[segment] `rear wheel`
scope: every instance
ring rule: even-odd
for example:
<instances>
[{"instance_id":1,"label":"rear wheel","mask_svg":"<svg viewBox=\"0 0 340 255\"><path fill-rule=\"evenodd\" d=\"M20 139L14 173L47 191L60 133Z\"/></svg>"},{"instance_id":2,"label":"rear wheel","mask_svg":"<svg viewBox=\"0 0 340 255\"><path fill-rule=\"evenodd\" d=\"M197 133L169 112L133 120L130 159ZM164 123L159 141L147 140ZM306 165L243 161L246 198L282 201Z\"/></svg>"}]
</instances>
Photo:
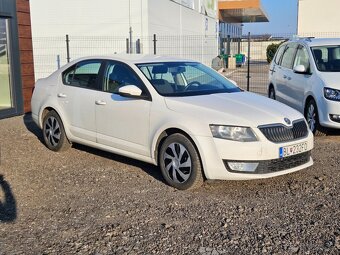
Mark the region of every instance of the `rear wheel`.
<instances>
[{"instance_id":1,"label":"rear wheel","mask_svg":"<svg viewBox=\"0 0 340 255\"><path fill-rule=\"evenodd\" d=\"M320 125L319 120L318 112L316 104L314 100L312 99L307 103L305 111L305 117L308 123L310 129L313 133L314 135L319 136L325 136L327 132L327 130L323 127Z\"/></svg>"},{"instance_id":2,"label":"rear wheel","mask_svg":"<svg viewBox=\"0 0 340 255\"><path fill-rule=\"evenodd\" d=\"M181 134L173 134L166 138L160 149L160 154L159 163L163 177L169 185L181 190L194 189L200 187L203 183L203 175L202 168L198 152L190 140L185 136Z\"/></svg>"},{"instance_id":3,"label":"rear wheel","mask_svg":"<svg viewBox=\"0 0 340 255\"><path fill-rule=\"evenodd\" d=\"M71 144L67 138L66 135L63 124L58 114L53 110L48 112L44 118L43 123L43 135L45 143L48 148L53 151L64 151L71 147Z\"/></svg>"},{"instance_id":4,"label":"rear wheel","mask_svg":"<svg viewBox=\"0 0 340 255\"><path fill-rule=\"evenodd\" d=\"M269 89L268 97L274 100L276 100L275 91L273 87L271 86Z\"/></svg>"}]
</instances>

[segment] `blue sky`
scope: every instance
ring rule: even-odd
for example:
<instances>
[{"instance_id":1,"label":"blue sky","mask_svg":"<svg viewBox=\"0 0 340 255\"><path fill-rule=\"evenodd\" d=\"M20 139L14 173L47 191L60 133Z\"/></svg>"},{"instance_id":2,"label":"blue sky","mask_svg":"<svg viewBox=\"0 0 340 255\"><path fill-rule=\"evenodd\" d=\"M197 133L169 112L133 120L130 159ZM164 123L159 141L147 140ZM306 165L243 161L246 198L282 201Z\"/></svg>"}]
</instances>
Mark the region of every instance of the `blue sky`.
<instances>
[{"instance_id":1,"label":"blue sky","mask_svg":"<svg viewBox=\"0 0 340 255\"><path fill-rule=\"evenodd\" d=\"M274 34L284 34L291 33L295 34L297 30L297 0L261 0L263 8L267 14L269 18L270 23L259 23L249 24L245 23L243 30L243 34L250 32L253 34L265 34L269 33Z\"/></svg>"}]
</instances>

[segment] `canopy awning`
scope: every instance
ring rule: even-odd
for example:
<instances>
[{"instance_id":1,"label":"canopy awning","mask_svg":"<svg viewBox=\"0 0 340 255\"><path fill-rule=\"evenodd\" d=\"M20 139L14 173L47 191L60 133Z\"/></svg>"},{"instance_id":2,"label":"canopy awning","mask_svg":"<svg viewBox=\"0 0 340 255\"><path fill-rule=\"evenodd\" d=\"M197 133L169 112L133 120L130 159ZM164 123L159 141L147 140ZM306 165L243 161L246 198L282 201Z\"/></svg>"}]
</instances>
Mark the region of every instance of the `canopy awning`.
<instances>
[{"instance_id":1,"label":"canopy awning","mask_svg":"<svg viewBox=\"0 0 340 255\"><path fill-rule=\"evenodd\" d=\"M220 16L220 20L224 22L231 23L243 23L264 22L268 22L269 20L265 12L262 7L260 0L219 0L218 4Z\"/></svg>"}]
</instances>

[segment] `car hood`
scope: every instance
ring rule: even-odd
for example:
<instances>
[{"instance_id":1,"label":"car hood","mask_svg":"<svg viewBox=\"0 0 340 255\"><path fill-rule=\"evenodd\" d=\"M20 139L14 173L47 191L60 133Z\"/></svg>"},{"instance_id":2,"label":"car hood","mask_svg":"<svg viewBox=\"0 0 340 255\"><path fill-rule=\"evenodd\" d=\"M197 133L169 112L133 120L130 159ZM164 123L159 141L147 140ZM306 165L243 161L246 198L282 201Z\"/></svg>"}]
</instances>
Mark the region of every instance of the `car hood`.
<instances>
[{"instance_id":1,"label":"car hood","mask_svg":"<svg viewBox=\"0 0 340 255\"><path fill-rule=\"evenodd\" d=\"M182 97L169 97L165 98L166 105L169 109L179 113L185 114L188 118L192 117L201 121L206 121L210 124L217 124L256 127L269 124L280 123L287 125L284 120L284 118L288 118L292 121L303 118L303 115L291 108L281 103L262 96L247 92L238 92L236 93L229 93Z\"/></svg>"},{"instance_id":2,"label":"car hood","mask_svg":"<svg viewBox=\"0 0 340 255\"><path fill-rule=\"evenodd\" d=\"M336 89L340 89L340 72L319 72L319 76L324 83L326 88L327 87L328 87Z\"/></svg>"}]
</instances>

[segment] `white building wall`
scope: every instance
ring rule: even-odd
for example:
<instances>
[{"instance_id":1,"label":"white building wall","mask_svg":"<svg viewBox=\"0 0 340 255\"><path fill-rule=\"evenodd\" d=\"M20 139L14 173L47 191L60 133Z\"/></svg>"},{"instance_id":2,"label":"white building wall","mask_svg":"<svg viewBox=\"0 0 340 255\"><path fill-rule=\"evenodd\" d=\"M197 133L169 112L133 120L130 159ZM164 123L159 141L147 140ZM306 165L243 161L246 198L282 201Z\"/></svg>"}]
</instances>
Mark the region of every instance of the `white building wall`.
<instances>
[{"instance_id":1,"label":"white building wall","mask_svg":"<svg viewBox=\"0 0 340 255\"><path fill-rule=\"evenodd\" d=\"M210 66L212 58L218 54L218 36L217 0L95 0L30 0L31 8L32 30L36 78L43 78L57 69L57 55L60 55L60 65L66 64L66 50L65 35L68 34L70 39L70 54L71 60L80 57L91 55L102 55L126 52L126 38L129 38L129 29L132 28L133 53L136 49L135 43L137 39L141 39L141 49L144 54L153 53L152 35L157 34L157 54L188 58L200 61Z\"/></svg>"},{"instance_id":2,"label":"white building wall","mask_svg":"<svg viewBox=\"0 0 340 255\"><path fill-rule=\"evenodd\" d=\"M298 34L301 36L329 37L338 36L340 35L340 17L339 13L340 5L340 0L299 0L298 21Z\"/></svg>"}]
</instances>

